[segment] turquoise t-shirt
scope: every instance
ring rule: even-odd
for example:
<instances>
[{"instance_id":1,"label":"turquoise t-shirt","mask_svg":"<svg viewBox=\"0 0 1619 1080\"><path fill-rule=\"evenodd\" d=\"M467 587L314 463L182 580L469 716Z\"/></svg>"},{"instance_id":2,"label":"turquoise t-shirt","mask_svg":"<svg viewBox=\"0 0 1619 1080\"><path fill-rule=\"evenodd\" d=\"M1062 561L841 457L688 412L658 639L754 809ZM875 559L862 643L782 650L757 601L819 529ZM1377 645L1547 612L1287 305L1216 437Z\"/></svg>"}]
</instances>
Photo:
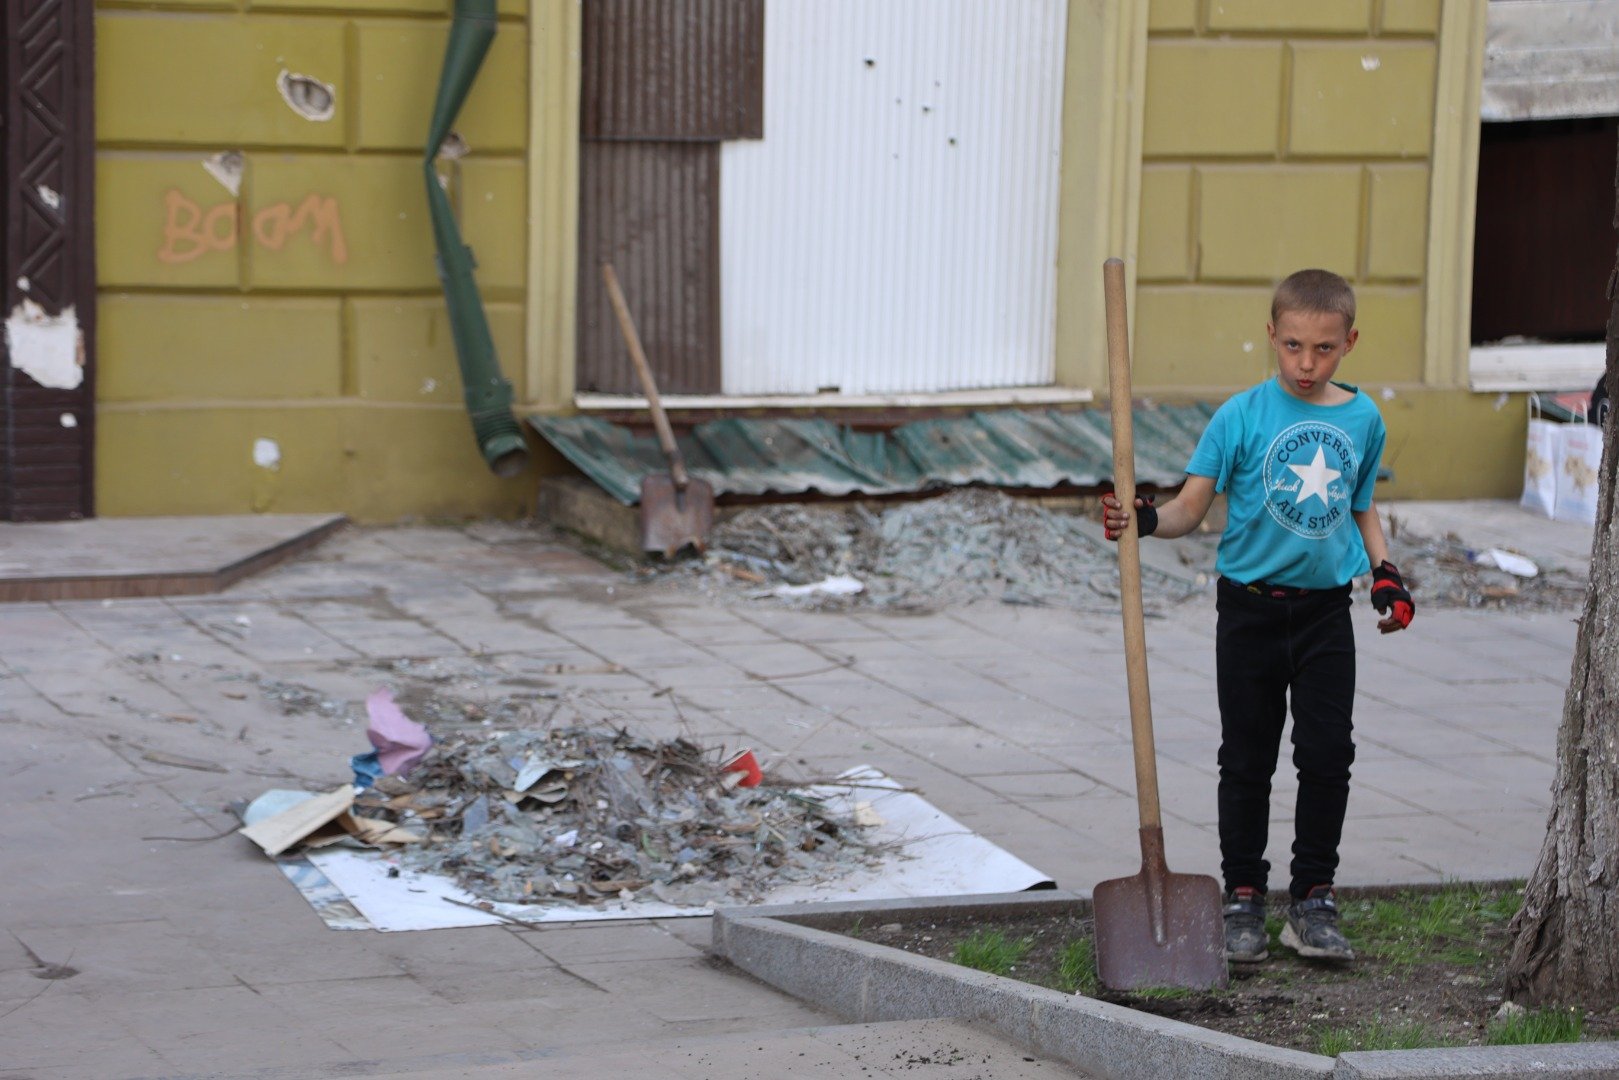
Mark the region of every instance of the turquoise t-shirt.
<instances>
[{"instance_id":1,"label":"turquoise t-shirt","mask_svg":"<svg viewBox=\"0 0 1619 1080\"><path fill-rule=\"evenodd\" d=\"M1297 588L1322 589L1343 585L1370 569L1369 557L1350 512L1369 509L1387 433L1374 400L1354 386L1338 383L1356 396L1333 407L1307 403L1288 393L1274 377L1228 400L1217 411L1202 436L1188 466L1187 473L1214 478L1216 491L1228 494L1229 518L1218 547L1217 571L1242 584L1260 581Z\"/></svg>"}]
</instances>

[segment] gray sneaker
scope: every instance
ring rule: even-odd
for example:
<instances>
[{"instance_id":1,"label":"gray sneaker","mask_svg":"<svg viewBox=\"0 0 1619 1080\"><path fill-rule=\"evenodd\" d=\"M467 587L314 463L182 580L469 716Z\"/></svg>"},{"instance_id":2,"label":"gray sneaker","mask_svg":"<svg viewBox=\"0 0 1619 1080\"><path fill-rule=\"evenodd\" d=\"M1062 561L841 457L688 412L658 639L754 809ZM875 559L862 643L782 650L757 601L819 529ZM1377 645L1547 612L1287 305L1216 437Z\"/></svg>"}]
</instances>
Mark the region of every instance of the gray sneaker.
<instances>
[{"instance_id":1,"label":"gray sneaker","mask_svg":"<svg viewBox=\"0 0 1619 1080\"><path fill-rule=\"evenodd\" d=\"M1332 887L1323 885L1312 888L1305 898L1291 901L1288 909L1286 922L1281 932L1281 942L1303 957L1337 961L1354 960L1354 952L1339 926L1339 916Z\"/></svg>"},{"instance_id":2,"label":"gray sneaker","mask_svg":"<svg viewBox=\"0 0 1619 1080\"><path fill-rule=\"evenodd\" d=\"M1265 926L1264 896L1252 887L1237 887L1226 895L1223 910L1225 959L1236 962L1256 963L1268 959L1268 936Z\"/></svg>"}]
</instances>

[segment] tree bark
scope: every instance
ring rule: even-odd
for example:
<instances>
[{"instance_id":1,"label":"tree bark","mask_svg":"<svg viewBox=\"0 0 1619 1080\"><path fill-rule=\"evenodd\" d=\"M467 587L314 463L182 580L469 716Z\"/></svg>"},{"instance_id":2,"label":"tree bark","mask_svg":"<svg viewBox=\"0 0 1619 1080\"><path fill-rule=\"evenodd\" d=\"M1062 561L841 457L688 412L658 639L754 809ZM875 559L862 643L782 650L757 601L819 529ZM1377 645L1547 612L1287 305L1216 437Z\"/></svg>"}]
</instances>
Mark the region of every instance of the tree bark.
<instances>
[{"instance_id":1,"label":"tree bark","mask_svg":"<svg viewBox=\"0 0 1619 1080\"><path fill-rule=\"evenodd\" d=\"M1561 722L1552 809L1538 863L1526 887L1524 904L1512 923L1514 943L1507 970L1506 996L1533 1004L1557 1002L1601 1009L1619 1005L1619 525L1616 519L1616 461L1619 457L1619 410L1610 410L1600 473L1600 496L1591 562L1591 570ZM1611 311L1607 327L1606 376L1611 401L1619 389L1619 257L1606 287ZM1615 228L1619 228L1619 172L1616 168Z\"/></svg>"}]
</instances>

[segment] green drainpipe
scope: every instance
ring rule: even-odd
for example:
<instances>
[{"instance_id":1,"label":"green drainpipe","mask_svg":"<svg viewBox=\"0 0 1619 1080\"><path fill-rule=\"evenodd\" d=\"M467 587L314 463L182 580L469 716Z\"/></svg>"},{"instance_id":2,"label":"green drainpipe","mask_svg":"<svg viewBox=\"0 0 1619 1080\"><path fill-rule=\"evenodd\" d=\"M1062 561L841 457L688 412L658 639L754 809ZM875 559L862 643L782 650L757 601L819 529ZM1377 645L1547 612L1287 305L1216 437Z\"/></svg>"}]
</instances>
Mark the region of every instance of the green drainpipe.
<instances>
[{"instance_id":1,"label":"green drainpipe","mask_svg":"<svg viewBox=\"0 0 1619 1080\"><path fill-rule=\"evenodd\" d=\"M495 0L455 0L451 27L425 151L424 174L437 255L437 267L444 289L453 339L463 381L465 402L479 448L492 471L500 477L513 477L525 469L529 452L512 410L513 389L501 371L480 294L474 279L475 261L471 249L464 244L445 191L439 181L434 161L470 90L497 29Z\"/></svg>"}]
</instances>

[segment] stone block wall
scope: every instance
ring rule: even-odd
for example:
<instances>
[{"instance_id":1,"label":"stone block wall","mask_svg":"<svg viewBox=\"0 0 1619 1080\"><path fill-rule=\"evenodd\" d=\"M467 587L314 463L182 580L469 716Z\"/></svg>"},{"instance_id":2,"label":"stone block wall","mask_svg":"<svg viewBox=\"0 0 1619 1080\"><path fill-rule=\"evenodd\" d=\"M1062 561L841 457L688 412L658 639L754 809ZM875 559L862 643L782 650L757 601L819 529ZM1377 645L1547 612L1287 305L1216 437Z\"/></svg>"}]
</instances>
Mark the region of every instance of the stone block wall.
<instances>
[{"instance_id":1,"label":"stone block wall","mask_svg":"<svg viewBox=\"0 0 1619 1080\"><path fill-rule=\"evenodd\" d=\"M101 3L97 15L97 245L101 336L98 389L98 505L103 515L343 510L364 519L523 512L532 483L495 481L476 451L461 404L461 387L437 273L420 163L449 24L446 0L163 0L155 4ZM527 251L528 40L523 0L501 0L498 34L456 127L470 152L437 163L479 264L478 277L505 372L524 398L524 297ZM254 447L267 438L279 451L273 467L255 461Z\"/></svg>"},{"instance_id":2,"label":"stone block wall","mask_svg":"<svg viewBox=\"0 0 1619 1080\"><path fill-rule=\"evenodd\" d=\"M1440 2L1433 0L1152 0L1149 11L1136 325L1137 384L1146 392L1242 387L1264 377L1269 361L1264 335L1270 290L1283 275L1305 266L1325 266L1349 278L1359 294L1362 341L1342 371L1346 380L1363 383L1419 384L1423 376L1424 273L1428 235L1429 163L1433 138Z\"/></svg>"}]
</instances>

